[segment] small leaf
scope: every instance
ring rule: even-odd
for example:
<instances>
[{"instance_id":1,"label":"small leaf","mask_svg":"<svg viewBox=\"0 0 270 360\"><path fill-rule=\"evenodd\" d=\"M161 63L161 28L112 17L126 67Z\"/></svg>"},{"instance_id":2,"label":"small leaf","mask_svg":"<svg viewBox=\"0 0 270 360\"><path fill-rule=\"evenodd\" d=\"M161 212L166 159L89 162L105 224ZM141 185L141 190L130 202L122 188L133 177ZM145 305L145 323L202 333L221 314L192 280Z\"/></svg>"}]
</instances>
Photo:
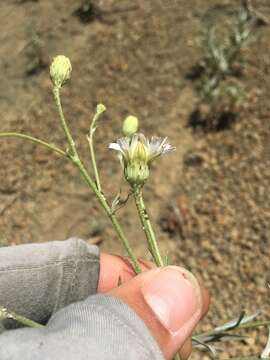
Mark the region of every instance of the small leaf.
<instances>
[{"instance_id":1,"label":"small leaf","mask_svg":"<svg viewBox=\"0 0 270 360\"><path fill-rule=\"evenodd\" d=\"M269 334L266 346L265 347L261 354L261 358L264 359L269 358L270 354L270 326L269 328Z\"/></svg>"},{"instance_id":2,"label":"small leaf","mask_svg":"<svg viewBox=\"0 0 270 360\"><path fill-rule=\"evenodd\" d=\"M218 327L213 330L215 331L225 331L230 330L240 325L240 324L244 324L248 322L253 321L260 313L260 311L257 311L256 313L249 315L244 316L244 312L241 313L239 317L228 322L223 325Z\"/></svg>"},{"instance_id":3,"label":"small leaf","mask_svg":"<svg viewBox=\"0 0 270 360\"><path fill-rule=\"evenodd\" d=\"M205 347L215 358L217 355L217 353L214 347L202 341L201 341L197 338L196 337L192 337L192 341L194 344L194 346L201 346Z\"/></svg>"},{"instance_id":4,"label":"small leaf","mask_svg":"<svg viewBox=\"0 0 270 360\"><path fill-rule=\"evenodd\" d=\"M115 197L112 202L111 209L112 212L114 213L116 211L121 199L121 188Z\"/></svg>"}]
</instances>

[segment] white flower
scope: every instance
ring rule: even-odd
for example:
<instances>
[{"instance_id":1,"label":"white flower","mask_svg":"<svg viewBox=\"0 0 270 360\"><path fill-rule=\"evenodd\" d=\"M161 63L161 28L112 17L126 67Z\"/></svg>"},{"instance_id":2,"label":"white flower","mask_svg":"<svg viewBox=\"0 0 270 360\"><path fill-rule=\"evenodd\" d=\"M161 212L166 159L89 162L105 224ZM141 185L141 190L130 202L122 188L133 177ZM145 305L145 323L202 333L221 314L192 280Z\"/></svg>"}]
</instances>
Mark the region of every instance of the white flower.
<instances>
[{"instance_id":1,"label":"white flower","mask_svg":"<svg viewBox=\"0 0 270 360\"><path fill-rule=\"evenodd\" d=\"M170 152L176 149L167 142L167 138L152 137L150 140L140 133L135 133L131 138L125 137L118 139L116 143L110 143L109 148L120 152L120 160L122 165L124 169L124 173L127 180L129 182L133 185L141 185L145 182L149 175L149 169L151 164L153 160L162 155Z\"/></svg>"},{"instance_id":2,"label":"white flower","mask_svg":"<svg viewBox=\"0 0 270 360\"><path fill-rule=\"evenodd\" d=\"M116 143L110 143L109 148L120 152L124 161L130 162L138 158L145 161L149 164L153 160L159 156L170 152L175 150L175 147L167 143L167 137L163 139L158 137L152 137L150 140L140 133L137 133L133 135L131 139L129 137L125 137L118 139Z\"/></svg>"}]
</instances>

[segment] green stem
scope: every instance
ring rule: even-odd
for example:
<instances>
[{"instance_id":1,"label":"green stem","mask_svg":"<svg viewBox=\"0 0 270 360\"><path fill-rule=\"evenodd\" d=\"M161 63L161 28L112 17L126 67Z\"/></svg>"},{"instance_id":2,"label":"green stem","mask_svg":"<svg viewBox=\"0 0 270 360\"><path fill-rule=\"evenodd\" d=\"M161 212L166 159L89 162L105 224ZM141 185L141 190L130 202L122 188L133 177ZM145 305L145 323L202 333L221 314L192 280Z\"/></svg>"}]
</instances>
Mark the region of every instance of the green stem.
<instances>
[{"instance_id":1,"label":"green stem","mask_svg":"<svg viewBox=\"0 0 270 360\"><path fill-rule=\"evenodd\" d=\"M264 320L266 321L254 321L249 323L241 324L237 327L240 328L247 328L247 329L251 328L255 328L263 326L268 326L270 325L270 321Z\"/></svg>"},{"instance_id":2,"label":"green stem","mask_svg":"<svg viewBox=\"0 0 270 360\"><path fill-rule=\"evenodd\" d=\"M107 202L102 192L98 190L97 186L88 173L78 154L75 143L66 122L63 111L61 102L60 93L60 88L55 86L53 90L54 96L62 127L65 133L71 152L69 156L72 162L76 165L85 181L95 194L100 204L105 211L122 243L126 250L132 264L133 268L136 273L140 273L141 271L139 263L128 241L128 240L124 234L122 229L116 217L112 212L110 207Z\"/></svg>"},{"instance_id":3,"label":"green stem","mask_svg":"<svg viewBox=\"0 0 270 360\"><path fill-rule=\"evenodd\" d=\"M114 228L126 250L132 264L134 270L137 274L141 272L141 269L138 261L130 245L128 240L123 232L123 231L115 215L111 210L111 209L102 193L98 191L93 181L90 177L81 161L80 160L78 161L74 161L75 165L79 168L81 174L88 185L94 192L100 204L105 211L111 222Z\"/></svg>"},{"instance_id":4,"label":"green stem","mask_svg":"<svg viewBox=\"0 0 270 360\"><path fill-rule=\"evenodd\" d=\"M6 308L2 307L0 307L0 320L10 319L14 320L23 325L26 326L34 328L39 328L44 326L40 324L23 316L17 314L13 312L9 312Z\"/></svg>"},{"instance_id":5,"label":"green stem","mask_svg":"<svg viewBox=\"0 0 270 360\"><path fill-rule=\"evenodd\" d=\"M74 157L78 156L74 140L73 139L69 129L65 120L65 119L61 103L60 94L60 89L58 86L54 86L53 91L55 101L59 115L61 124L62 127L66 136L68 143L70 147L71 152Z\"/></svg>"},{"instance_id":6,"label":"green stem","mask_svg":"<svg viewBox=\"0 0 270 360\"><path fill-rule=\"evenodd\" d=\"M135 202L141 222L143 229L145 233L149 248L152 255L157 266L164 267L164 263L159 250L154 232L148 215L145 206L143 198L142 189L141 187L137 187L135 188L134 189L134 196Z\"/></svg>"},{"instance_id":7,"label":"green stem","mask_svg":"<svg viewBox=\"0 0 270 360\"><path fill-rule=\"evenodd\" d=\"M263 326L268 326L270 325L270 321L266 321L266 320L264 321L255 321L237 325L239 326L232 328L230 328L226 331L230 331L242 329L251 329ZM198 338L216 335L217 334L225 332L224 330L218 331L212 330L209 331L197 334L195 334L195 340L198 336Z\"/></svg>"},{"instance_id":8,"label":"green stem","mask_svg":"<svg viewBox=\"0 0 270 360\"><path fill-rule=\"evenodd\" d=\"M101 193L101 184L97 167L95 153L94 148L93 135L95 131L96 122L99 116L99 115L97 112L94 117L90 127L89 136L87 136L88 141L89 145L90 155L92 163L94 174L97 188Z\"/></svg>"},{"instance_id":9,"label":"green stem","mask_svg":"<svg viewBox=\"0 0 270 360\"><path fill-rule=\"evenodd\" d=\"M245 356L243 357L234 357L226 359L227 360L262 360L262 358L257 356ZM270 357L266 357L268 358L264 358L264 360L270 360Z\"/></svg>"},{"instance_id":10,"label":"green stem","mask_svg":"<svg viewBox=\"0 0 270 360\"><path fill-rule=\"evenodd\" d=\"M33 137L29 135L24 134L15 132L0 132L0 138L3 137L7 137L5 138L12 137L13 137L25 139L37 144L41 145L61 155L66 157L67 156L66 152L62 150L56 146L52 144L46 142L40 139Z\"/></svg>"}]
</instances>

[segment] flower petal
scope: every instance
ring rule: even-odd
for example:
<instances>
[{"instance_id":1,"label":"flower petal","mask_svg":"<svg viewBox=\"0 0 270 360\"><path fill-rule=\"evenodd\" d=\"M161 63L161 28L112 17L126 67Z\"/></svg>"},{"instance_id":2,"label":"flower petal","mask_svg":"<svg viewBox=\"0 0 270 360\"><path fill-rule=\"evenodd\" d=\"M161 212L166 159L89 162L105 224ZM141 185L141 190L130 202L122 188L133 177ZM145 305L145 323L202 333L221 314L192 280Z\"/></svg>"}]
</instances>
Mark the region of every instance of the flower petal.
<instances>
[{"instance_id":1,"label":"flower petal","mask_svg":"<svg viewBox=\"0 0 270 360\"><path fill-rule=\"evenodd\" d=\"M109 149L111 149L122 152L121 146L117 143L112 143L109 145Z\"/></svg>"},{"instance_id":2,"label":"flower petal","mask_svg":"<svg viewBox=\"0 0 270 360\"><path fill-rule=\"evenodd\" d=\"M146 137L141 133L135 133L131 138L127 137L123 137L117 140L117 143L110 143L109 148L120 152L120 156L122 156L122 160L127 163L131 163L137 157L149 164L156 158L162 155L170 152L175 150L175 147L167 143L167 137L163 138L158 137L154 136L150 139Z\"/></svg>"},{"instance_id":3,"label":"flower petal","mask_svg":"<svg viewBox=\"0 0 270 360\"><path fill-rule=\"evenodd\" d=\"M176 150L176 147L173 146L169 144L165 144L163 147L163 149L162 153L165 154L173 151Z\"/></svg>"}]
</instances>

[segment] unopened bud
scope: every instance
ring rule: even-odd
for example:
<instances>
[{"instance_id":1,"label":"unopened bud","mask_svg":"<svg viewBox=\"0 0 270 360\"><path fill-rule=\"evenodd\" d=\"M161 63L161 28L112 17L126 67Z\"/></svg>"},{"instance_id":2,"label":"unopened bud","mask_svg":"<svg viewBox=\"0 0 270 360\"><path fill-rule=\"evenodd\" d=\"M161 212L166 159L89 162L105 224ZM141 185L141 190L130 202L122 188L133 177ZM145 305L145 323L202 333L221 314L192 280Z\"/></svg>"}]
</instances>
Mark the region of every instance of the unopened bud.
<instances>
[{"instance_id":1,"label":"unopened bud","mask_svg":"<svg viewBox=\"0 0 270 360\"><path fill-rule=\"evenodd\" d=\"M66 83L71 78L72 66L70 61L68 57L61 55L57 55L53 60L50 67L50 75L54 85L58 87L60 87Z\"/></svg>"},{"instance_id":2,"label":"unopened bud","mask_svg":"<svg viewBox=\"0 0 270 360\"><path fill-rule=\"evenodd\" d=\"M104 105L100 103L100 104L97 105L96 109L96 113L99 115L106 111L106 109L105 105Z\"/></svg>"},{"instance_id":3,"label":"unopened bud","mask_svg":"<svg viewBox=\"0 0 270 360\"><path fill-rule=\"evenodd\" d=\"M138 131L138 118L134 116L129 116L124 120L122 128L122 133L123 131L124 136L129 137L130 137Z\"/></svg>"}]
</instances>

